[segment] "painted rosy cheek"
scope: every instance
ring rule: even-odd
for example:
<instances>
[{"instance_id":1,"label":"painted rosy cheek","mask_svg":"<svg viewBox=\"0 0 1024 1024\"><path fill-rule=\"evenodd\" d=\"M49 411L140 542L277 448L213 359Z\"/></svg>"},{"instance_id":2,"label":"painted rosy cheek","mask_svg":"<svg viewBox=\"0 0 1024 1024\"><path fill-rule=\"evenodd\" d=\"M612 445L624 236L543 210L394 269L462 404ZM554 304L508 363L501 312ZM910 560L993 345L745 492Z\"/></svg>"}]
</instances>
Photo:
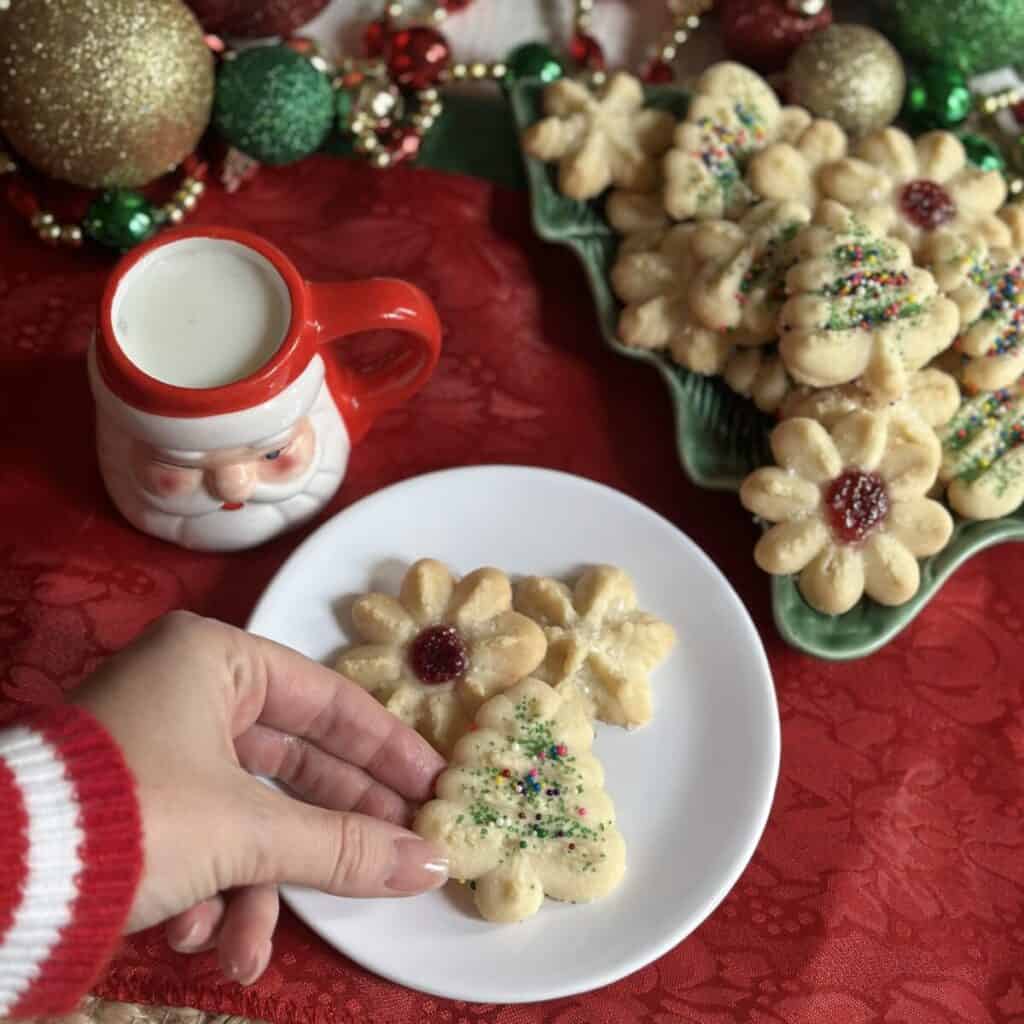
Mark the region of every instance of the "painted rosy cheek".
<instances>
[{"instance_id":1,"label":"painted rosy cheek","mask_svg":"<svg viewBox=\"0 0 1024 1024\"><path fill-rule=\"evenodd\" d=\"M163 497L174 497L187 495L196 492L202 475L198 471L154 462L147 462L140 467L139 476L141 484L148 492Z\"/></svg>"}]
</instances>

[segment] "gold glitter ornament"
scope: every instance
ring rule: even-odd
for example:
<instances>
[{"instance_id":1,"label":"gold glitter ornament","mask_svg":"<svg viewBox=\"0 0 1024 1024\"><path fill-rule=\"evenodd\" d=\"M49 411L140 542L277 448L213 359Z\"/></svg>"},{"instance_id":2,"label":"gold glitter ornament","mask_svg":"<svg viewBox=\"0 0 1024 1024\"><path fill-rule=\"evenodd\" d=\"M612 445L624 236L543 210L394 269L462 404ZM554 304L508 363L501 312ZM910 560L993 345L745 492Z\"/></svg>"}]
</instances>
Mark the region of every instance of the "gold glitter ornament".
<instances>
[{"instance_id":1,"label":"gold glitter ornament","mask_svg":"<svg viewBox=\"0 0 1024 1024\"><path fill-rule=\"evenodd\" d=\"M194 14L179 0L10 0L5 9L0 2L0 129L13 149L29 163L50 176L89 188L134 188L173 170L196 146L209 121L214 87L213 59Z\"/></svg>"},{"instance_id":2,"label":"gold glitter ornament","mask_svg":"<svg viewBox=\"0 0 1024 1024\"><path fill-rule=\"evenodd\" d=\"M805 107L818 117L833 119L852 136L861 136L889 125L900 112L906 88L906 76L901 56L880 33L866 26L838 24L818 32L801 45L791 60L786 76L789 102Z\"/></svg>"}]
</instances>

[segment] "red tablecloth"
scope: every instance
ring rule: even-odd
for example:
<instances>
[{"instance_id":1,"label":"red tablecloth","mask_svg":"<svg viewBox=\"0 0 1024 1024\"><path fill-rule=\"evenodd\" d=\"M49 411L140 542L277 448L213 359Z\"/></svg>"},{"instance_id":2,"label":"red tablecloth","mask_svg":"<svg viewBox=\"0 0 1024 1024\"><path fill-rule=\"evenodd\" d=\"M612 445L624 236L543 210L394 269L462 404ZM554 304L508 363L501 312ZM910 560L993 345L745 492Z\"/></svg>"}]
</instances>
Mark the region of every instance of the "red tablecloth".
<instances>
[{"instance_id":1,"label":"red tablecloth","mask_svg":"<svg viewBox=\"0 0 1024 1024\"><path fill-rule=\"evenodd\" d=\"M700 492L685 481L677 465L668 399L655 375L602 349L582 277L570 256L531 237L525 197L474 180L403 169L383 174L326 157L262 176L234 199L211 194L201 215L262 233L285 249L308 276L402 275L432 295L446 325L445 352L437 375L417 401L384 419L354 454L347 481L327 514L386 484L427 470L483 462L523 462L569 470L621 488L675 521L712 555L751 608L769 648L783 720L783 764L773 815L756 857L733 892L703 927L662 960L603 991L547 1004L509 1008L446 1003L380 981L336 954L285 912L272 965L259 985L248 991L220 982L211 957L172 956L156 930L130 939L99 991L105 996L247 1014L278 1022L379 1022L389 1024L610 1024L749 1021L758 1024L1024 1022L1024 718L1021 573L1024 549L1008 546L981 555L958 573L916 623L887 650L861 663L831 666L784 649L770 622L767 581L752 568L754 528L734 497ZM300 535L257 551L225 557L186 553L137 533L120 520L104 495L92 453L92 417L82 358L107 265L97 257L43 249L14 219L0 219L0 355L4 396L0 413L0 717L9 718L22 706L54 701L155 616L180 605L239 624Z\"/></svg>"}]
</instances>

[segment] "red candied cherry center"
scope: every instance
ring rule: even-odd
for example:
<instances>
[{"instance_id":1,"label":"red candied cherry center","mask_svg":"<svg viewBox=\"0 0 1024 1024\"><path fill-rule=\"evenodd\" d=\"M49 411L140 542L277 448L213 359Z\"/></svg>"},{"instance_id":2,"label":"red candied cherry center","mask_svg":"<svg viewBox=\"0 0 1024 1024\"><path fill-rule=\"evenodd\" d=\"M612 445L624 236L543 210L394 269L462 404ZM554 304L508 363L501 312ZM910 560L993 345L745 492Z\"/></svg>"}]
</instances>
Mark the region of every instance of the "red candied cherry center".
<instances>
[{"instance_id":1,"label":"red candied cherry center","mask_svg":"<svg viewBox=\"0 0 1024 1024\"><path fill-rule=\"evenodd\" d=\"M878 474L850 468L834 479L826 491L825 500L830 525L836 538L845 543L860 542L883 523L890 509L890 499L884 482Z\"/></svg>"},{"instance_id":2,"label":"red candied cherry center","mask_svg":"<svg viewBox=\"0 0 1024 1024\"><path fill-rule=\"evenodd\" d=\"M900 196L900 203L902 211L907 220L925 231L932 231L953 220L957 212L957 207L953 197L940 185L930 180L919 180L908 183L903 189Z\"/></svg>"},{"instance_id":3,"label":"red candied cherry center","mask_svg":"<svg viewBox=\"0 0 1024 1024\"><path fill-rule=\"evenodd\" d=\"M439 626L424 628L416 637L411 645L410 654L411 665L418 678L425 684L440 684L453 681L464 673L468 665L468 658L466 648L458 632L453 626Z\"/></svg>"}]
</instances>

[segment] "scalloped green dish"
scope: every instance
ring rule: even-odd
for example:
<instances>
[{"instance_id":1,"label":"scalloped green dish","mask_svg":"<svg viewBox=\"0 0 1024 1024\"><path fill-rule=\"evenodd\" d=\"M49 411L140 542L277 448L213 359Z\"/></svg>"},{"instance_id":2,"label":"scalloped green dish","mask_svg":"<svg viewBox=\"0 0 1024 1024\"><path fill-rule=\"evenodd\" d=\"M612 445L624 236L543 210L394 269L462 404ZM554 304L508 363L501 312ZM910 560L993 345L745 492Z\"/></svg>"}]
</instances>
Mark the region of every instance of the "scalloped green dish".
<instances>
[{"instance_id":1,"label":"scalloped green dish","mask_svg":"<svg viewBox=\"0 0 1024 1024\"><path fill-rule=\"evenodd\" d=\"M650 364L666 381L675 413L678 453L684 472L697 485L708 489L736 491L747 473L771 460L768 439L772 422L750 402L730 391L723 381L690 373L658 353L631 349L618 342L616 328L619 305L609 286L609 272L616 250L616 235L600 214L600 202L584 203L566 198L556 191L547 166L539 161L525 156L534 227L541 238L572 248L583 264L596 307L605 343L622 356ZM957 520L952 541L942 552L921 562L921 588L909 603L892 609L866 599L844 616L828 616L815 611L803 600L792 577L777 577L771 580L774 618L781 635L790 645L824 660L847 660L867 656L885 645L911 622L953 572L972 555L997 543L1024 539L1024 513L1024 508L1005 518L986 522ZM508 95L520 131L540 116L541 82L529 81L513 84ZM678 91L654 88L648 92L653 104L682 113L688 98Z\"/></svg>"}]
</instances>

